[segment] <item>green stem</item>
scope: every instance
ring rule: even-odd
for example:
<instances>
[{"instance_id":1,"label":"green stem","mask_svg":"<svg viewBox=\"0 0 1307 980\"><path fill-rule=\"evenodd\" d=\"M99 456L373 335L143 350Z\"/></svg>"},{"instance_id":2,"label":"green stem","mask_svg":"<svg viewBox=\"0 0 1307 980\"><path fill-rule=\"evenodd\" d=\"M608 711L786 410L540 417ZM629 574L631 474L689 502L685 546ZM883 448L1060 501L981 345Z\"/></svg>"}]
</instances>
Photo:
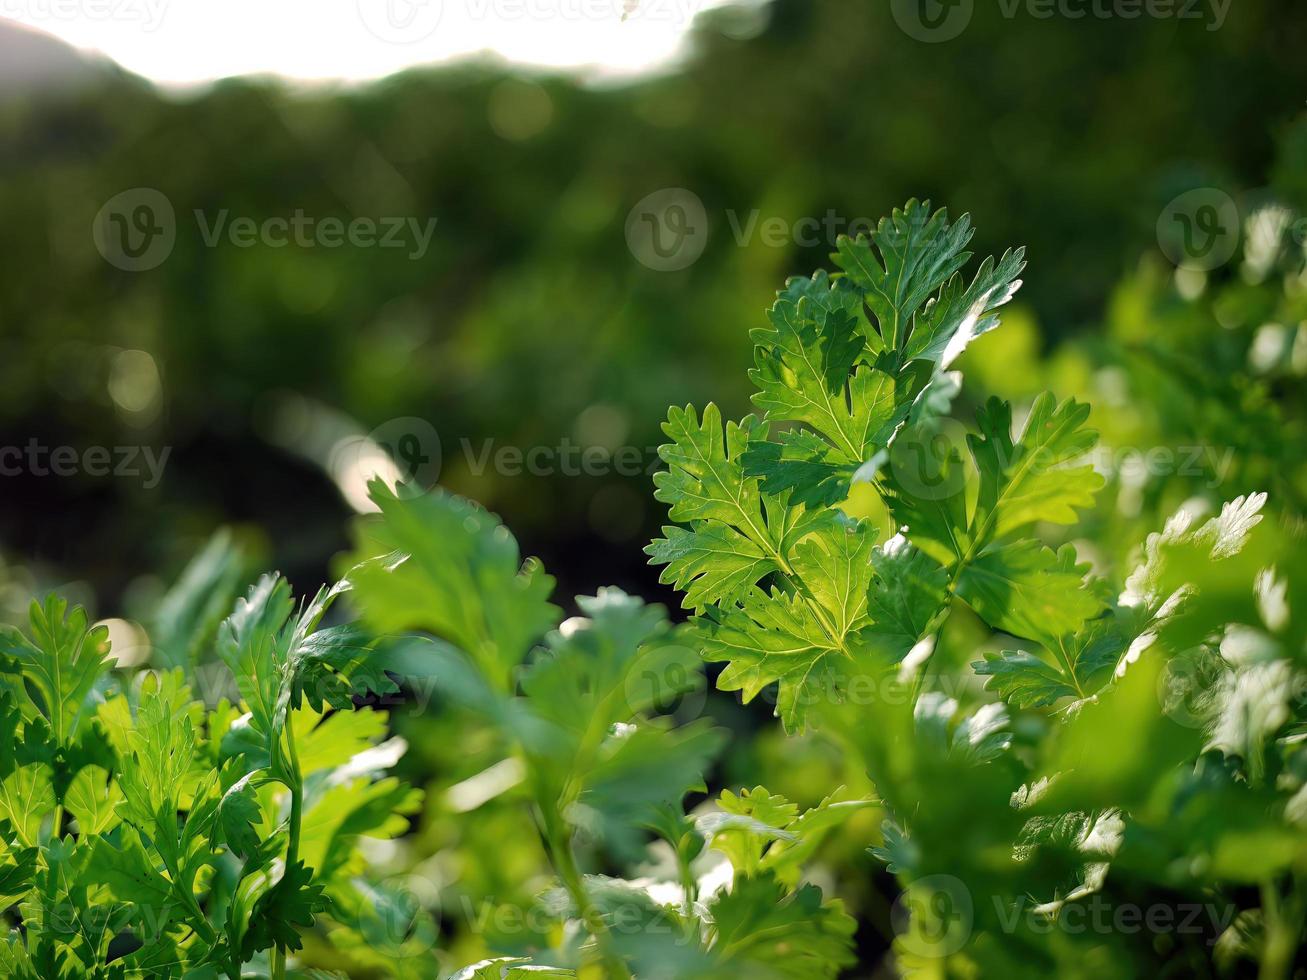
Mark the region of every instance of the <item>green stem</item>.
<instances>
[{"instance_id":1,"label":"green stem","mask_svg":"<svg viewBox=\"0 0 1307 980\"><path fill-rule=\"evenodd\" d=\"M699 941L699 921L694 912L694 907L697 900L698 886L692 870L689 858L681 847L676 847L676 855L680 882L684 895L682 906L682 911L685 921L685 931L687 939L693 943Z\"/></svg>"},{"instance_id":2,"label":"green stem","mask_svg":"<svg viewBox=\"0 0 1307 980\"><path fill-rule=\"evenodd\" d=\"M287 856L286 861L288 866L293 865L298 859L298 853L301 831L303 800L303 780L297 753L292 723L288 717L285 731L288 750L288 757L291 779L291 806L289 819Z\"/></svg>"},{"instance_id":3,"label":"green stem","mask_svg":"<svg viewBox=\"0 0 1307 980\"><path fill-rule=\"evenodd\" d=\"M592 904L584 887L584 883L571 848L570 839L557 808L544 787L536 786L536 793L541 835L548 856L565 889L576 906L586 927L596 941L610 980L632 980L623 958L613 948L611 936L597 909Z\"/></svg>"},{"instance_id":4,"label":"green stem","mask_svg":"<svg viewBox=\"0 0 1307 980\"><path fill-rule=\"evenodd\" d=\"M1263 882L1261 887L1262 907L1265 930L1265 936L1259 968L1259 980L1286 980L1289 976L1299 945L1304 915L1303 901L1299 889L1299 883L1296 877L1292 880L1289 897L1283 899L1276 885L1270 881Z\"/></svg>"},{"instance_id":5,"label":"green stem","mask_svg":"<svg viewBox=\"0 0 1307 980\"><path fill-rule=\"evenodd\" d=\"M285 728L290 779L291 803L288 824L288 840L285 867L288 874L298 861L298 855L301 833L303 802L303 780L297 753L292 722L288 716ZM273 980L284 980L286 973L285 950L279 946L274 946L271 972Z\"/></svg>"}]
</instances>

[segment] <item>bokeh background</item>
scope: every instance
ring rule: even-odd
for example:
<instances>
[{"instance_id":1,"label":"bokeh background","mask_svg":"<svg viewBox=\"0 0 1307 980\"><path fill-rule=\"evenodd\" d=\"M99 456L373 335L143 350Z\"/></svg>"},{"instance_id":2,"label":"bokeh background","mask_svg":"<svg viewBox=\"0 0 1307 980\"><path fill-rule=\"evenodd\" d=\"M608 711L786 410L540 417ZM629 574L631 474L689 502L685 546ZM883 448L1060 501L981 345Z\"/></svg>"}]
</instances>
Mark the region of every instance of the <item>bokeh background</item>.
<instances>
[{"instance_id":1,"label":"bokeh background","mask_svg":"<svg viewBox=\"0 0 1307 980\"><path fill-rule=\"evenodd\" d=\"M1307 213L1307 6L1270 0L1235 0L1218 23L1209 3L1194 17L1038 17L983 0L959 36L930 43L903 29L890 2L774 0L718 6L696 20L684 58L650 75L603 81L473 57L351 86L304 86L270 77L232 79L178 94L0 18L0 447L145 447L167 455L161 478L21 473L0 477L0 614L10 621L33 594L59 587L104 617L157 621L160 596L217 529L229 527L248 567L278 567L304 592L330 577L360 502L360 477L381 451L495 510L559 579L561 598L612 583L677 607L641 551L665 518L649 478L668 404L717 402L729 416L748 412L750 331L786 278L827 266L834 235L918 196L974 218L978 254L1028 246L1027 282L1003 328L973 346L961 363L973 401L989 390L1018 400L1041 388L1123 403L1121 369L1103 367L1105 344L1169 345L1168 356L1185 356L1184 325L1158 298L1248 278L1248 259L1178 276L1158 240L1158 223L1178 196L1198 188L1231 198L1245 218L1260 201L1280 200L1290 222ZM428 248L239 246L226 234L210 245L193 213L234 218L436 219ZM109 201L138 187L160 192L175 211L175 240L162 262L138 272L106 260L91 230ZM1263 440L1262 470L1230 481L1277 481L1301 505L1301 441L1232 396L1231 419L1183 420L1183 380L1170 372L1180 420L1243 427L1219 440ZM667 270L631 241L643 201L664 191L696 204L692 261ZM725 761L721 784L744 782L782 752L790 795L806 802L828 782L821 762L759 736ZM587 472L519 472L493 463L494 453L573 447ZM1284 368L1272 395L1300 400L1307 347L1290 334L1264 359ZM411 758L419 777L440 778L456 750L429 744ZM770 730L766 714L717 706L737 730ZM438 853L444 830L432 818L427 850ZM1210 370L1222 345L1191 352Z\"/></svg>"}]
</instances>

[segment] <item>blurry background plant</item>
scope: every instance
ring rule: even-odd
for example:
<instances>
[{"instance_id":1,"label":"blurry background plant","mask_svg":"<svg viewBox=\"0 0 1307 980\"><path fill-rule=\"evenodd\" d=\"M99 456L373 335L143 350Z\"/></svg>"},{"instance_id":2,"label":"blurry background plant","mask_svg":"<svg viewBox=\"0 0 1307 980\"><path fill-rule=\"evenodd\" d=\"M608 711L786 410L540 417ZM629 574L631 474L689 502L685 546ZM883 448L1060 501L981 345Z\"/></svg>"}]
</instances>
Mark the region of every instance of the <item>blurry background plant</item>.
<instances>
[{"instance_id":1,"label":"blurry background plant","mask_svg":"<svg viewBox=\"0 0 1307 980\"><path fill-rule=\"evenodd\" d=\"M775 0L767 6L715 9L700 19L686 64L657 77L600 86L482 61L407 73L362 88L301 90L272 80L231 80L181 98L61 51L69 76L6 84L0 105L0 446L170 448L160 485L89 474L0 476L0 619L20 623L30 597L54 585L135 638L143 661L166 667L195 620L221 618L256 567L278 567L294 582L324 581L362 494L362 478L383 443L399 463L438 451L422 474L488 505L559 578L558 595L590 594L606 583L678 606L640 550L665 520L647 475L667 405L717 401L728 418L748 412L750 337L779 282L822 266L835 243L799 220L836 215L836 233L918 195L975 215L979 255L1023 242L1036 269L999 331L976 342L956 365L968 378L953 414L965 418L991 392L1025 407L1044 388L1090 402L1107 486L1069 535L1089 559L1118 567L1181 503L1215 513L1221 501L1264 488L1280 508L1299 511L1307 489L1303 421L1307 302L1301 218L1307 215L1307 128L1301 106L1307 11L1262 0L1239 0L1219 30L1172 20L1006 18L983 4L959 38L932 45L905 35L886 4ZM439 908L441 956L450 967L531 938L511 914L476 917L486 909L526 910L548 878L547 863L517 805L479 779L499 753L494 732L434 696L423 711L394 711L392 723L411 745L398 771L428 791L423 816L389 861L435 887L395 886L396 902ZM768 714L712 693L699 710L736 735L709 778L710 788L766 785L807 808L836 785L865 789L865 776L823 741L783 737ZM225 233L210 247L203 234L222 215L264 220L308 216L437 219L429 248L237 246ZM862 853L879 817L862 814L824 843L822 873L858 919L862 961L874 963L889 941L897 885ZM1157 244L1158 218L1179 194L1204 186L1229 195L1239 208L1237 254L1215 269L1175 268ZM130 188L157 188L176 216L172 251L156 268L133 273L106 262L90 232L103 205ZM665 188L687 189L704 207L703 255L680 270L650 269L628 249L627 222L636 203ZM635 447L634 465L542 474L478 463L491 447ZM222 524L240 547L218 540L190 570L218 597L212 608L161 605L164 588ZM935 655L941 664L963 666L997 644L964 610L950 618ZM780 246L768 244L767 219L781 219Z\"/></svg>"}]
</instances>

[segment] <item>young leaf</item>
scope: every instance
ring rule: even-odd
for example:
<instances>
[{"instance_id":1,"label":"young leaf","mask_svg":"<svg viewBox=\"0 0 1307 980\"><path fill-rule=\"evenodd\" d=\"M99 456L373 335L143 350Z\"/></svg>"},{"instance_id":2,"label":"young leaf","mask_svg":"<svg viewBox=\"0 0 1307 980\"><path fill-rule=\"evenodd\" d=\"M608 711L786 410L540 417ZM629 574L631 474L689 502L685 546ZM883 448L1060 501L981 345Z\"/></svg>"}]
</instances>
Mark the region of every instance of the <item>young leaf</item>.
<instances>
[{"instance_id":1,"label":"young leaf","mask_svg":"<svg viewBox=\"0 0 1307 980\"><path fill-rule=\"evenodd\" d=\"M1109 628L1091 626L1073 635L1065 635L1054 640L1050 653L1053 663L1027 651L1003 651L999 653L986 653L983 660L972 664L977 674L988 677L986 687L1015 707L1028 708L1049 706L1064 698L1084 699L1094 694L1108 682L1123 647L1123 640Z\"/></svg>"},{"instance_id":2,"label":"young leaf","mask_svg":"<svg viewBox=\"0 0 1307 980\"><path fill-rule=\"evenodd\" d=\"M367 621L379 634L424 630L451 642L473 657L498 690L508 690L511 673L531 647L559 618L559 611L547 601L554 583L534 560L522 562L516 541L493 515L465 500L440 492L418 496L393 492L378 480L369 487L381 519L360 523L357 565L349 574Z\"/></svg>"},{"instance_id":3,"label":"young leaf","mask_svg":"<svg viewBox=\"0 0 1307 980\"><path fill-rule=\"evenodd\" d=\"M721 691L739 691L746 704L770 684L779 682L779 693L775 712L789 731L800 731L806 726L810 709L827 701L839 702L847 686L852 664L847 654L832 638L806 600L777 591L767 594L754 590L738 608L715 610L695 621L695 631L702 645L705 660L730 662L718 677L717 686Z\"/></svg>"},{"instance_id":4,"label":"young leaf","mask_svg":"<svg viewBox=\"0 0 1307 980\"><path fill-rule=\"evenodd\" d=\"M858 466L887 444L890 435L907 412L907 399L900 397L895 377L866 364L850 374L866 343L857 332L853 316L844 309L826 310L806 297L795 303L782 294L768 314L773 327L753 330L756 366L749 375L759 390L753 396L754 403L766 412L767 420L800 422L808 426L828 441L839 462Z\"/></svg>"},{"instance_id":5,"label":"young leaf","mask_svg":"<svg viewBox=\"0 0 1307 980\"><path fill-rule=\"evenodd\" d=\"M30 608L31 641L9 626L0 627L0 658L12 658L25 678L40 696L39 708L58 747L72 742L82 718L89 714L88 699L97 681L110 668L108 630L102 626L88 629L86 612L79 606L70 611L66 601L51 593L42 605L34 601Z\"/></svg>"},{"instance_id":6,"label":"young leaf","mask_svg":"<svg viewBox=\"0 0 1307 980\"><path fill-rule=\"evenodd\" d=\"M899 663L927 632L947 606L948 573L936 561L917 549L899 533L872 552L874 580L868 592L868 613L872 622L862 635L888 663Z\"/></svg>"},{"instance_id":7,"label":"young leaf","mask_svg":"<svg viewBox=\"0 0 1307 980\"><path fill-rule=\"evenodd\" d=\"M1037 522L1067 524L1075 522L1077 508L1089 507L1103 480L1088 465L1070 466L1071 462L1087 453L1096 442L1096 434L1083 428L1089 408L1070 399L1058 406L1049 392L1036 399L1020 436L1012 436L1010 406L992 398L977 415L980 434L967 437L979 476L979 489L968 513L966 483L960 472L961 461L955 450L938 463L938 489L898 485L889 502L896 519L907 527L915 543L929 547L942 562L968 562L985 547Z\"/></svg>"},{"instance_id":8,"label":"young leaf","mask_svg":"<svg viewBox=\"0 0 1307 980\"><path fill-rule=\"evenodd\" d=\"M1056 553L1032 540L1026 539L984 549L963 567L957 581L957 593L993 628L1052 646L1059 638L1078 630L1083 623L1103 609L1103 601L1084 583L1088 565L1076 565L1074 547L1066 544Z\"/></svg>"},{"instance_id":9,"label":"young leaf","mask_svg":"<svg viewBox=\"0 0 1307 980\"><path fill-rule=\"evenodd\" d=\"M665 539L656 540L645 549L654 564L668 565L659 580L689 590L683 604L694 609L737 601L769 574L783 568L796 543L820 523L824 516L791 508L785 498L761 494L757 480L747 476L741 463L747 447L765 438L766 427L751 415L739 423L726 422L724 433L719 410L711 403L704 411L701 424L693 408L671 409L663 430L676 441L658 449L669 469L655 474L656 498L670 505L669 517L691 524L689 529L664 527Z\"/></svg>"},{"instance_id":10,"label":"young leaf","mask_svg":"<svg viewBox=\"0 0 1307 980\"><path fill-rule=\"evenodd\" d=\"M851 949L855 923L838 900L823 904L821 890L808 884L789 894L771 875L740 879L731 891L721 893L711 904L714 940L712 948L718 971L779 980L816 980L836 977L842 969L857 961Z\"/></svg>"},{"instance_id":11,"label":"young leaf","mask_svg":"<svg viewBox=\"0 0 1307 980\"><path fill-rule=\"evenodd\" d=\"M931 213L930 202L912 200L901 210L896 210L868 236L838 238L835 260L864 295L886 349L902 353L904 360L924 359L945 368L962 351L970 340L998 325L994 311L1009 301L1021 284L1017 277L1024 266L1024 249L1009 250L998 263L986 258L970 287L965 287L959 271L972 256L964 250L973 235L968 215L950 225L946 209Z\"/></svg>"}]
</instances>

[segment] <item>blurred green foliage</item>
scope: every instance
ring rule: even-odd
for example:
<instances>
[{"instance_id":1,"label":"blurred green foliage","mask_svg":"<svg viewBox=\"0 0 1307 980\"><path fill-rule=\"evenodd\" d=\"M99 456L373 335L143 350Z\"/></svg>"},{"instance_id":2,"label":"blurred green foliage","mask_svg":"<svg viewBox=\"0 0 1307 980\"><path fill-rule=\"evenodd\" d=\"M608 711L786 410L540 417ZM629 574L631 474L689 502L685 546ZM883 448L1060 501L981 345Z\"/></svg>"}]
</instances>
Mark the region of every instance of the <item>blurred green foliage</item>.
<instances>
[{"instance_id":1,"label":"blurred green foliage","mask_svg":"<svg viewBox=\"0 0 1307 980\"><path fill-rule=\"evenodd\" d=\"M944 44L921 43L899 29L888 4L779 0L712 11L701 20L688 63L658 79L590 85L483 64L416 71L356 89L301 90L270 80L234 80L194 94L168 97L131 78L110 78L93 91L0 100L0 444L171 446L163 484L151 491L130 480L28 478L8 484L23 506L0 515L0 541L60 581L74 575L115 604L141 569L175 570L218 522L235 520L266 533L272 558L292 575L321 578L348 510L318 465L299 453L336 412L365 433L394 418L420 417L437 429L444 447L443 483L496 507L574 592L598 586L592 563L600 555L620 585L654 589L637 553L658 525L643 474L527 477L473 472L480 446L633 445L651 465L664 406L715 396L731 415L746 402L739 362L776 282L822 265L837 233L915 195L976 215L981 253L1022 242L1044 272L1022 295L1038 312L1045 342L1094 324L1112 283L1154 247L1156 215L1177 192L1208 184L1235 193L1265 182L1276 136L1300 110L1305 16L1268 0L1240 0L1217 31L1204 20L1036 17L979 3L967 30ZM207 246L195 210L206 219L401 217L438 220L430 249L417 260L406 249ZM164 192L177 215L176 247L158 269L125 273L101 259L88 232L102 204L138 186ZM681 272L650 271L625 246L623 227L635 202L667 186L689 189L704 202L709 232L704 256ZM764 245L763 222L823 221L806 244ZM1301 172L1285 166L1276 181L1301 183Z\"/></svg>"},{"instance_id":2,"label":"blurred green foliage","mask_svg":"<svg viewBox=\"0 0 1307 980\"><path fill-rule=\"evenodd\" d=\"M417 416L441 434L441 483L491 506L548 565L566 596L613 582L647 597L666 596L640 551L664 520L647 473L538 477L478 472L463 446L635 446L651 470L666 405L718 399L729 418L747 412L749 336L782 280L824 265L833 240L770 246L738 232L752 219L836 216L838 232L915 194L975 214L981 255L1024 242L1035 270L1001 331L977 341L957 365L968 379L953 414L966 419L989 393L1026 405L1043 388L1090 402L1106 487L1078 525L1058 533L1100 570L1129 570L1148 535L1181 506L1209 515L1238 495L1266 489L1289 541L1307 493L1304 399L1307 293L1294 226L1307 212L1307 125L1301 124L1305 11L1268 0L1239 0L1220 31L1178 21L1008 18L986 5L957 40L927 45L904 35L885 4L778 0L764 9L721 10L704 19L683 69L638 83L591 85L484 64L411 72L362 89L301 91L273 81L232 81L186 97L167 97L131 78L88 92L0 103L0 445L171 447L163 483L147 491L139 480L9 477L0 522L0 611L7 622L43 586L60 582L91 608L144 620L164 664L171 624L203 624L213 611L160 607L162 587L220 524L233 524L245 558L212 551L212 588L222 594L253 567L275 564L300 582L320 579L345 540L348 506L326 472L330 439ZM427 690L427 710L392 717L411 747L398 769L429 792L415 830L388 863L438 881L441 961L448 968L543 939L518 925L550 878L546 857L517 801L492 796L467 820L468 784L504 754L494 730ZM727 697L710 693L705 712L737 735L709 780L712 788L766 785L807 808L839 784L869 788L853 756L810 734L792 737ZM431 248L418 260L391 249L206 246L194 210L206 215L437 218ZM1200 185L1229 192L1249 220L1275 201L1288 221L1269 250L1250 222L1238 257L1210 273L1177 272L1157 250L1155 223L1172 197ZM880 816L860 815L826 841L814 874L849 904L864 961L876 962L893 938L896 886L864 852ZM165 192L178 215L176 248L159 268L134 274L111 267L96 250L89 228L105 201L134 186ZM684 271L655 272L636 261L623 236L629 211L648 193L685 187L703 200L710 228L704 256ZM1163 816L1152 798L1147 834L1122 860L1142 877L1218 818L1209 811ZM977 617L957 609L938 640L936 663L959 672L1001 643ZM1069 945L1053 958L1087 971L1130 973L1131 963ZM1222 872L1281 846L1250 839L1222 857ZM1015 727L1018 751L1034 745L1041 723L1028 717ZM1251 946L1229 933L1222 952L1233 965ZM1091 716L1081 737L1124 738ZM306 936L310 963L339 955ZM960 781L941 808L972 806ZM974 677L963 707L990 699ZM1042 869L1053 882L1066 856L1054 853ZM1256 541L1256 556L1284 558L1274 544ZM1226 771L1205 778L1233 799ZM983 966L1004 967L1000 952L980 950ZM944 821L930 831L946 843L957 829Z\"/></svg>"}]
</instances>

